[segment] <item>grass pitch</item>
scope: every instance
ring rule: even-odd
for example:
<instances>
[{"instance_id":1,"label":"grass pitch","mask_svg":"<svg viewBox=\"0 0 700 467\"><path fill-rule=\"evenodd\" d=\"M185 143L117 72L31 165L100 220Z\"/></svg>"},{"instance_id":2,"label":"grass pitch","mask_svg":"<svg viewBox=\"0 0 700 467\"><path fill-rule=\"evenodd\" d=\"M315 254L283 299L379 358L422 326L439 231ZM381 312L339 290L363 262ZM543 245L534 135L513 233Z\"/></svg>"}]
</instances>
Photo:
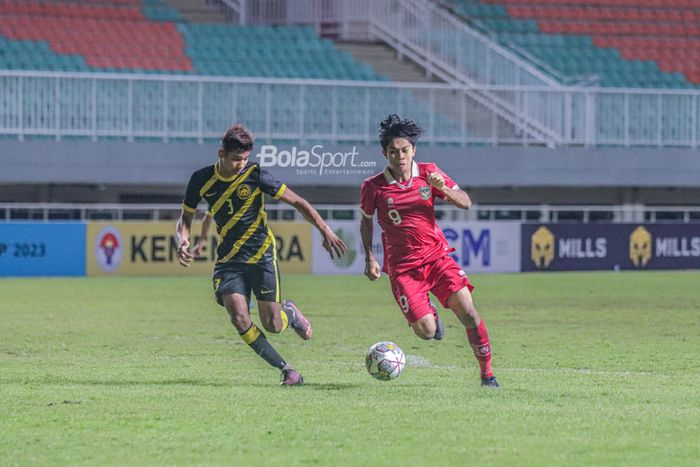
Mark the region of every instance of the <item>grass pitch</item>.
<instances>
[{"instance_id":1,"label":"grass pitch","mask_svg":"<svg viewBox=\"0 0 700 467\"><path fill-rule=\"evenodd\" d=\"M377 285L361 277L283 276L283 297L294 298L314 323L314 339L305 343L292 332L267 336L287 360L296 366L308 382L303 388L278 387L278 373L258 358L236 335L223 310L213 303L208 277L154 279L150 278L0 279L0 463L6 465L83 464L392 465L698 465L700 446L700 273L645 273L534 274L473 276L476 303L489 328L500 390L486 390L479 387L478 368L455 316L445 311L446 337L442 342L418 340L405 324L384 277ZM365 349L381 339L399 343L409 359L403 375L393 382L377 382L364 372Z\"/></svg>"}]
</instances>

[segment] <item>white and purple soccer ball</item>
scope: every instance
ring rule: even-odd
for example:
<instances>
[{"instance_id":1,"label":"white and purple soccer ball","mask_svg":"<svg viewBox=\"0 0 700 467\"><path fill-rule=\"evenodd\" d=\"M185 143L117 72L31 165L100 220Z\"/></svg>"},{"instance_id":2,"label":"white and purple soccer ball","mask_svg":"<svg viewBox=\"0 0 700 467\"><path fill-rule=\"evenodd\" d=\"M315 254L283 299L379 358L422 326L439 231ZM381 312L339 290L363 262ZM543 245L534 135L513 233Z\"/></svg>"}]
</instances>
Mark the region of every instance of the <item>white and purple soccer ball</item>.
<instances>
[{"instance_id":1,"label":"white and purple soccer ball","mask_svg":"<svg viewBox=\"0 0 700 467\"><path fill-rule=\"evenodd\" d=\"M401 373L405 364L405 356L401 349L394 343L385 341L374 344L368 351L365 359L366 367L370 375L375 378L382 381L387 381L397 378Z\"/></svg>"}]
</instances>

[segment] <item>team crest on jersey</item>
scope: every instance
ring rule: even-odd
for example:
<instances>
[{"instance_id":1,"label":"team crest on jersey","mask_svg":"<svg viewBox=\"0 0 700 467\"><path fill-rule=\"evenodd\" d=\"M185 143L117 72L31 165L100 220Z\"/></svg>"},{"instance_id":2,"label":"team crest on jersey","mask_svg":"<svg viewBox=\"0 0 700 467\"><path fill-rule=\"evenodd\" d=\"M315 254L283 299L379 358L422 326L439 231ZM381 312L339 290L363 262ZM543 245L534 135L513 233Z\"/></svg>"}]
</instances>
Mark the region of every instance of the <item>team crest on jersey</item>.
<instances>
[{"instance_id":1,"label":"team crest on jersey","mask_svg":"<svg viewBox=\"0 0 700 467\"><path fill-rule=\"evenodd\" d=\"M389 197L386 202L388 206L392 206L394 202L393 198Z\"/></svg>"},{"instance_id":2,"label":"team crest on jersey","mask_svg":"<svg viewBox=\"0 0 700 467\"><path fill-rule=\"evenodd\" d=\"M419 188L420 195L423 200L427 200L430 199L431 195L431 188L428 186L424 186Z\"/></svg>"},{"instance_id":3,"label":"team crest on jersey","mask_svg":"<svg viewBox=\"0 0 700 467\"><path fill-rule=\"evenodd\" d=\"M244 200L250 197L251 193L251 188L250 186L246 184L241 184L236 190L236 194L240 199Z\"/></svg>"}]
</instances>

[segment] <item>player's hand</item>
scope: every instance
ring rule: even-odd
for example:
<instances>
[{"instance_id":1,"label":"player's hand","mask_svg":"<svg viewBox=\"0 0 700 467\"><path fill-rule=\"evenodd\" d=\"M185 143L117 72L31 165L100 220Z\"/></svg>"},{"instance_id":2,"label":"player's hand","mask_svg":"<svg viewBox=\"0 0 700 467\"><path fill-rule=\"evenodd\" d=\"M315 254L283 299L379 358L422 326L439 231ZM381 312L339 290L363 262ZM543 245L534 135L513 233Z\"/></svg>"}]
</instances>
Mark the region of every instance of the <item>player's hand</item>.
<instances>
[{"instance_id":1,"label":"player's hand","mask_svg":"<svg viewBox=\"0 0 700 467\"><path fill-rule=\"evenodd\" d=\"M193 250L193 254L194 258L199 258L202 254L205 251L206 247L204 243L200 243L198 242Z\"/></svg>"},{"instance_id":2,"label":"player's hand","mask_svg":"<svg viewBox=\"0 0 700 467\"><path fill-rule=\"evenodd\" d=\"M440 191L443 191L445 186L445 182L443 177L442 174L436 172L432 172L429 176L427 180L434 188Z\"/></svg>"},{"instance_id":3,"label":"player's hand","mask_svg":"<svg viewBox=\"0 0 700 467\"><path fill-rule=\"evenodd\" d=\"M329 253L332 259L336 259L341 257L346 251L347 247L343 241L328 227L326 230L322 232L323 238L323 246Z\"/></svg>"},{"instance_id":4,"label":"player's hand","mask_svg":"<svg viewBox=\"0 0 700 467\"><path fill-rule=\"evenodd\" d=\"M373 259L366 261L365 271L364 274L372 281L376 281L380 277L381 271L379 264Z\"/></svg>"},{"instance_id":5,"label":"player's hand","mask_svg":"<svg viewBox=\"0 0 700 467\"><path fill-rule=\"evenodd\" d=\"M190 245L189 240L183 240L179 246L177 250L178 258L180 264L185 267L189 267L193 259L193 255L189 251L189 247Z\"/></svg>"}]
</instances>

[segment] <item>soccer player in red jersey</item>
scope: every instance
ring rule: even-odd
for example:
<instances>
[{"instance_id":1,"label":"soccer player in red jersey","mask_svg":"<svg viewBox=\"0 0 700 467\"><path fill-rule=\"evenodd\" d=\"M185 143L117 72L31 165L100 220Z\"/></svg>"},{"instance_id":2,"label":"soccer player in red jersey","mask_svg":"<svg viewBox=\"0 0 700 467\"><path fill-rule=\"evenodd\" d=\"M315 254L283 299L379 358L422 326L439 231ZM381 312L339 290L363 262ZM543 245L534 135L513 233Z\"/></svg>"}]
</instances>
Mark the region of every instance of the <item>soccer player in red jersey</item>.
<instances>
[{"instance_id":1,"label":"soccer player in red jersey","mask_svg":"<svg viewBox=\"0 0 700 467\"><path fill-rule=\"evenodd\" d=\"M491 366L491 351L487 330L473 303L471 292L473 287L465 273L448 254L452 251L436 221L434 210L435 198L439 198L463 209L471 208L471 199L453 180L433 163L415 162L416 144L422 130L413 121L391 114L380 123L379 139L388 164L384 171L365 180L361 188L361 235L366 257L365 274L372 282L380 277L380 267L372 254L373 217L376 211L381 229L384 252L384 265L382 270L389 275L393 294L405 317L416 335L423 339L443 339L444 329L435 308L430 302L428 292L432 292L444 307L451 309L465 327L469 343L480 366L482 387L499 387Z\"/></svg>"}]
</instances>

